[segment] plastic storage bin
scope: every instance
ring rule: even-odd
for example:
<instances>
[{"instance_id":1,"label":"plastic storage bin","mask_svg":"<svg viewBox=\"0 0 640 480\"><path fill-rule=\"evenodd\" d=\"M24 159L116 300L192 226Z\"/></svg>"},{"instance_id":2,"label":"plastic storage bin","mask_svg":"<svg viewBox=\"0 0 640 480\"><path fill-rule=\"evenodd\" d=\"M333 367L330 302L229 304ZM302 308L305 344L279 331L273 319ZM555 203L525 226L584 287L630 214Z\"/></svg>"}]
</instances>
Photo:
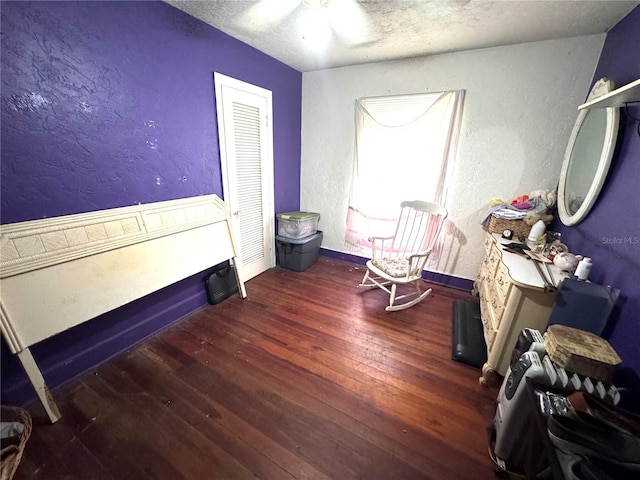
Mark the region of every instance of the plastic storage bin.
<instances>
[{"instance_id":1,"label":"plastic storage bin","mask_svg":"<svg viewBox=\"0 0 640 480\"><path fill-rule=\"evenodd\" d=\"M300 239L307 237L316 233L320 216L318 213L306 212L286 212L277 214L277 228L278 236L285 237L288 239Z\"/></svg>"},{"instance_id":2,"label":"plastic storage bin","mask_svg":"<svg viewBox=\"0 0 640 480\"><path fill-rule=\"evenodd\" d=\"M315 263L319 257L319 250L323 235L322 231L317 231L315 234L301 239L292 239L278 235L276 239L278 262L281 267L291 270L298 271L304 271Z\"/></svg>"}]
</instances>

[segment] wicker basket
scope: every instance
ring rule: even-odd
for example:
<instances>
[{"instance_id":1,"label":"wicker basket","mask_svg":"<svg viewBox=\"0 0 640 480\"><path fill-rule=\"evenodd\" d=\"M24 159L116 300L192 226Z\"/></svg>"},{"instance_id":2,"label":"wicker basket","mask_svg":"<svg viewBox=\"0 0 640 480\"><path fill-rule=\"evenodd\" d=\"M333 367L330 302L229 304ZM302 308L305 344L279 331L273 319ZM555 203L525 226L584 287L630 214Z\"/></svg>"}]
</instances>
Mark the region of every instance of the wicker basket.
<instances>
[{"instance_id":1,"label":"wicker basket","mask_svg":"<svg viewBox=\"0 0 640 480\"><path fill-rule=\"evenodd\" d=\"M23 409L15 407L2 406L0 412L2 422L17 422L23 424L23 430L19 437L17 443L10 444L0 450L1 459L0 462L0 480L11 480L15 473L21 460L25 445L30 436L32 429L32 421L28 412Z\"/></svg>"},{"instance_id":2,"label":"wicker basket","mask_svg":"<svg viewBox=\"0 0 640 480\"><path fill-rule=\"evenodd\" d=\"M490 233L501 233L508 229L512 231L514 237L521 239L525 239L529 234L531 227L522 220L512 220L499 218L491 215L487 230Z\"/></svg>"},{"instance_id":3,"label":"wicker basket","mask_svg":"<svg viewBox=\"0 0 640 480\"><path fill-rule=\"evenodd\" d=\"M621 359L607 341L590 332L562 325L557 324L549 326L545 336L545 348L552 361L569 371L607 383L610 381L615 367L621 363Z\"/></svg>"}]
</instances>

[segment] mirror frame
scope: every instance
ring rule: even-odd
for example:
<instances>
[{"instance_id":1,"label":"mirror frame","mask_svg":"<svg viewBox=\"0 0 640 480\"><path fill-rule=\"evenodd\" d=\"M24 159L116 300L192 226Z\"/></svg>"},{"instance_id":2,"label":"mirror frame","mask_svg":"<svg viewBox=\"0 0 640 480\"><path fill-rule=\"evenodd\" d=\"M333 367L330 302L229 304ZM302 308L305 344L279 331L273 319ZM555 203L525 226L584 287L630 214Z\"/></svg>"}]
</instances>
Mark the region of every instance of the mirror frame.
<instances>
[{"instance_id":1,"label":"mirror frame","mask_svg":"<svg viewBox=\"0 0 640 480\"><path fill-rule=\"evenodd\" d=\"M619 107L606 107L606 126L602 151L599 155L598 165L591 184L581 205L575 213L571 214L566 208L566 201L565 187L573 152L578 135L587 115L592 109L580 110L568 143L564 158L558 186L558 199L557 203L559 216L562 223L567 226L572 226L581 222L591 210L597 199L606 179L616 145L619 123ZM605 77L595 83L586 101L589 101L606 94L613 90L613 82Z\"/></svg>"}]
</instances>

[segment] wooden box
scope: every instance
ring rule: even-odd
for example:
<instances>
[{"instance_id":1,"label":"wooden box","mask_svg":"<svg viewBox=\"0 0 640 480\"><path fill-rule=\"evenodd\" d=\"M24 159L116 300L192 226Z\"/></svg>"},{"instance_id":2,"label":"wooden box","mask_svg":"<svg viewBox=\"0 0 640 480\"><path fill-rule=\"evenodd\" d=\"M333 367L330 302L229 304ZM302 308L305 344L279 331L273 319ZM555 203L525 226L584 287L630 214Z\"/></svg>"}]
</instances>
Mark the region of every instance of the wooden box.
<instances>
[{"instance_id":1,"label":"wooden box","mask_svg":"<svg viewBox=\"0 0 640 480\"><path fill-rule=\"evenodd\" d=\"M615 351L606 340L590 332L562 325L550 325L545 335L545 346L548 354L552 361L566 370L604 382L609 382L616 366L621 363L621 359Z\"/></svg>"}]
</instances>

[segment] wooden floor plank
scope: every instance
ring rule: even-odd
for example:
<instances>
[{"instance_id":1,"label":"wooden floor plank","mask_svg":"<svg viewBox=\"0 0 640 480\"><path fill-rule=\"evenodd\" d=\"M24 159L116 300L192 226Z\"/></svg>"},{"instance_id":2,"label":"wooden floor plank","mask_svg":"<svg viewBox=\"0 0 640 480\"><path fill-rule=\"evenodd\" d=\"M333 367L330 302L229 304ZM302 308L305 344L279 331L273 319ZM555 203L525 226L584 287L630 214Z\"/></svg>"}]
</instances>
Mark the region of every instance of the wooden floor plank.
<instances>
[{"instance_id":1,"label":"wooden floor plank","mask_svg":"<svg viewBox=\"0 0 640 480\"><path fill-rule=\"evenodd\" d=\"M403 312L384 312L389 296L383 292L356 289L365 271L359 266L322 257L304 273L274 268L247 282L248 299L235 296L197 312L54 393L63 416L54 426L43 421L40 408L33 404L34 428L15 479L203 479L410 479L494 479L493 466L487 451L485 426L491 422L496 391L478 385L479 370L451 360L451 321L453 301L472 298L467 293L436 285L427 300Z\"/></svg>"},{"instance_id":2,"label":"wooden floor plank","mask_svg":"<svg viewBox=\"0 0 640 480\"><path fill-rule=\"evenodd\" d=\"M331 416L316 413L316 408L309 408L306 392L290 387L287 379L269 375L256 369L252 372L248 372L245 367L246 359L243 355L236 358L231 355L221 365L223 378L235 378L238 385L250 385L253 390L249 392L248 401L265 403L259 408L278 420L277 424L270 424L267 419L260 417L255 419L261 428L272 432L273 436L289 448L294 448L302 455L310 455L301 448L311 440L313 436L325 435L313 443L323 445L340 444L349 438L353 440L346 445L360 445L368 442L362 438L355 438L352 432L333 420ZM232 399L223 401L236 402L242 393L235 390L233 385L225 385L224 392L232 392ZM342 447L352 463L357 460L357 454L349 447ZM317 464L316 456L322 453L316 446L310 457L306 457L309 462ZM208 356L206 351L201 353L203 359L208 358L210 364L215 360L216 356ZM379 458L378 467L387 452L382 451L375 453ZM284 437L280 429L283 424L289 424ZM337 455L329 451L330 456L338 459L343 452ZM406 478L415 478L407 473ZM396 466L400 471L403 466ZM234 367L240 367L237 371ZM190 339L185 340L192 343Z\"/></svg>"},{"instance_id":3,"label":"wooden floor plank","mask_svg":"<svg viewBox=\"0 0 640 480\"><path fill-rule=\"evenodd\" d=\"M284 331L285 325L280 324L281 319L275 318L266 319L258 314L251 317L251 324L242 323L242 327L248 330L244 333L248 336L255 332L263 338L275 338L286 343L286 349L300 355L306 355L313 361L332 367L339 371L346 371L357 377L367 376L378 380L383 384L394 384L404 391L421 397L427 395L429 401L449 402L448 396L451 392L451 377L444 379L436 374L436 367L422 368L427 362L422 361L422 366L418 367L418 362L405 363L406 355L402 356L393 351L393 347L385 347L374 345L362 346L345 339L323 333L310 332L298 323L295 335ZM439 395L437 386L443 386L446 381L447 395ZM201 321L194 324L202 327L198 334L203 334L208 327ZM223 316L222 321L232 321ZM430 369L431 375L426 374ZM261 341L255 337L256 342Z\"/></svg>"},{"instance_id":4,"label":"wooden floor plank","mask_svg":"<svg viewBox=\"0 0 640 480\"><path fill-rule=\"evenodd\" d=\"M329 420L338 417L336 421L345 424L349 424L354 430L358 430L363 438L372 438L379 443L389 434L397 437L395 441L388 442L389 450L398 450L402 446L398 441L407 441L412 438L412 431L406 429L410 427L398 422L392 425L393 419L374 409L361 398L343 389L338 388L333 382L323 381L316 377L307 382L304 375L300 376L300 369L274 358L263 358L261 363L252 363L265 368L262 374L258 376L259 380L264 380L265 376L270 376L269 371L273 372L275 380L271 382L271 386L264 389L285 397L295 399L302 403L307 403L311 411L318 411ZM367 424L352 417L342 414L340 408L356 416L361 413L369 414L364 421L376 425L377 429L361 429ZM228 342L224 342L224 346L231 348L229 356L236 354L236 346ZM215 359L204 356L203 361L207 364L216 363ZM424 436L414 443L424 449ZM385 428L380 428L380 424L390 424ZM431 469L436 466L431 462ZM317 391L317 397L312 396ZM254 379L250 383L259 381ZM331 406L338 405L337 409ZM198 344L199 342L188 341Z\"/></svg>"},{"instance_id":5,"label":"wooden floor plank","mask_svg":"<svg viewBox=\"0 0 640 480\"><path fill-rule=\"evenodd\" d=\"M148 349L140 349L139 354L132 354L115 362L119 366L126 369L127 373L147 391L156 396L164 396L171 405L171 412L193 427L198 429L211 440L219 442L221 447L229 454L237 458L261 478L291 478L320 479L327 478L318 471L311 468L288 450L280 448L272 442L260 431L252 427L206 395L192 387L174 370L165 370L162 383L152 380L152 371L163 367L161 363L150 360L160 358Z\"/></svg>"},{"instance_id":6,"label":"wooden floor plank","mask_svg":"<svg viewBox=\"0 0 640 480\"><path fill-rule=\"evenodd\" d=\"M291 347L283 348L250 336L249 332L244 332L243 337L250 338L249 346L256 345L274 356L301 366L314 375L329 379L333 382L343 386L376 405L380 409L388 413L397 413L397 398L402 396L404 408L403 416L410 418L415 423L423 422L423 428L433 430L432 433L439 436L458 435L462 447L468 439L467 433L471 415L460 419L461 408L448 414L448 422L443 423L436 416L432 417L424 408L427 403L434 412L441 412L448 407L449 401L427 391L409 387L403 382L378 373L375 369L361 368L363 364L353 361L334 362L330 357L321 359L313 348L303 349L307 354L302 353ZM246 345L239 344L239 355L247 351ZM192 332L199 333L199 329L191 327ZM335 358L344 359L339 354ZM349 372L345 376L340 372ZM255 316L253 322L256 323Z\"/></svg>"},{"instance_id":7,"label":"wooden floor plank","mask_svg":"<svg viewBox=\"0 0 640 480\"><path fill-rule=\"evenodd\" d=\"M359 381L355 387L353 378L345 379L343 386L347 393L341 396L335 402L336 408L343 409L348 408L350 395L356 396L360 402L365 401L364 410L370 410L375 408L379 415L386 414L396 416L402 416L398 410L401 403L394 403L398 395L389 395L376 391L377 384ZM336 384L340 385L342 383L336 371L328 369L319 368L317 362L305 359L297 359L298 365L306 366L304 373L310 371L314 374L312 382L306 386L305 391L312 392L316 391L316 386L322 384L317 380L321 378L328 379L328 388L317 393L317 398L321 398L331 402L336 396ZM227 348L230 354L241 356L259 367L270 360L263 358L260 363L252 353L255 342L233 344L230 337L226 337L223 348ZM267 367L263 375L270 371L277 372L284 377L284 385L299 385L305 381L303 376L294 376L295 370L286 368L287 358L282 358L279 364L273 360ZM424 402L420 410L423 414L419 417L420 423L419 428L425 430L431 421L442 425L446 424L439 419L429 418L431 408ZM443 437L451 436L452 432L435 432L432 436L439 439ZM480 456L483 460L486 453L486 443L482 440ZM359 404L350 411L357 414L363 410L363 405ZM391 406L388 410L383 409L384 403L379 400L383 396ZM407 416L407 395L403 399L404 416ZM466 439L456 441L457 448L463 449L462 445ZM468 429L473 425L469 425L462 433L462 437L468 437ZM199 340L190 340L191 344L200 344ZM475 426L480 430L484 427L484 423ZM190 331L197 331L193 326ZM410 422L411 425L415 427L415 422ZM401 428L397 430L406 430L406 428ZM235 350L239 347L243 350ZM209 363L214 360L208 359ZM437 408L432 411L437 412ZM450 411L447 415L452 415Z\"/></svg>"}]
</instances>

